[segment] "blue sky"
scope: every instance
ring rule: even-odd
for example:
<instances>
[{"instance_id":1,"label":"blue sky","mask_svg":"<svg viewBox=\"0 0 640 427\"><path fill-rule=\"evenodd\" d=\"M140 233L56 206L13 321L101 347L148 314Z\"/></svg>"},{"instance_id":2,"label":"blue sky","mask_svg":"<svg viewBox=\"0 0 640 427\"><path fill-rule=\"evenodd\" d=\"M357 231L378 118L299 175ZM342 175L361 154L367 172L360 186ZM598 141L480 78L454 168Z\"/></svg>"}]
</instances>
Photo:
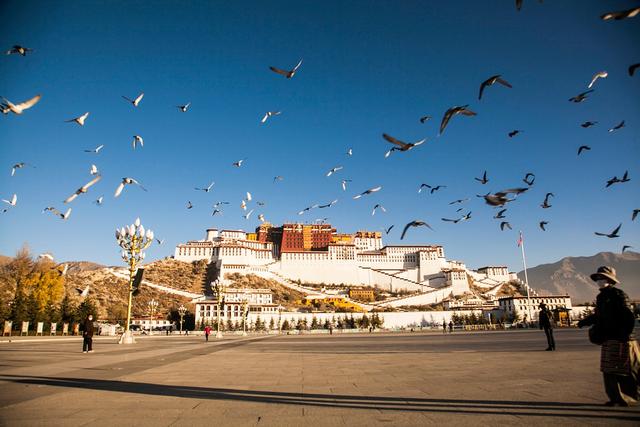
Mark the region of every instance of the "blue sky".
<instances>
[{"instance_id":1,"label":"blue sky","mask_svg":"<svg viewBox=\"0 0 640 427\"><path fill-rule=\"evenodd\" d=\"M640 73L629 78L627 66L639 62L640 18L611 22L598 19L603 12L634 7L631 1L526 2L518 13L512 1L201 2L97 1L71 2L5 1L0 6L0 39L4 50L17 43L35 49L31 56L0 56L0 94L17 103L42 93L42 101L22 115L0 116L0 197L18 194L18 205L0 216L0 254L12 255L25 242L36 253L49 251L59 260L88 260L108 264L120 263L113 230L138 218L166 242L148 249L149 260L171 255L176 243L202 238L207 227L254 230L260 212L274 224L327 217L339 231L376 230L395 225L385 244L443 244L447 258L462 260L472 269L489 264L506 264L513 270L521 270L520 252L516 245L518 229L524 232L529 266L565 257L620 250L624 243L640 248L640 220L631 223L631 211L640 204L637 173L640 156ZM506 207L513 231L500 231L496 211L474 195L521 185L526 172L536 173L535 186ZM66 222L40 211L48 205L64 210L63 200L91 178L87 172L93 162L100 170L104 179L70 204L74 211ZM411 151L383 158L390 145L381 138L383 131L407 142L427 138L427 142ZM466 103L477 117L454 116L442 137L436 134L445 109ZM567 99L586 90L593 74L606 69L610 77L596 81L594 93L582 104L569 103ZM460 214L448 202L469 197L464 212L472 211L472 220L455 224L440 221ZM138 179L149 191L131 187L115 200L114 189L125 175ZM478 102L479 83L498 73L514 87L490 86ZM435 230L413 229L401 243L399 236L404 224L417 218L429 222ZM289 80L268 70L269 65L291 69L301 57L304 61L295 77ZM254 195L254 214L246 221L239 205L247 190ZM304 206L340 199L332 208L297 214ZM606 181L629 170L631 181L604 189ZM620 239L600 238L593 231L609 231L622 222ZM448 186L435 194L416 192L421 183ZM211 216L214 201L230 201L222 216ZM353 195L380 184L382 191L355 201ZM90 111L84 128L64 121ZM120 97L135 97L140 91L146 95L137 109ZM11 165L22 161L35 165L10 176ZM551 209L539 208L546 192L554 192ZM131 149L133 134L144 137L144 149ZM267 110L283 112L260 125L260 119ZM613 134L606 131L623 119L627 126ZM377 202L388 208L386 213L369 214ZM486 169L490 182L484 186L475 181ZM97 155L82 152L102 144L106 147ZM174 106L191 101L189 112L182 113ZM589 145L593 150L576 157L579 145ZM330 178L324 175L334 166L345 167ZM193 189L216 182L208 194ZM340 187L340 179L352 179L345 193ZM598 125L584 130L580 123L597 120ZM511 140L506 134L516 128L524 131ZM537 228L541 219L549 222L546 233ZM230 163L245 158L242 168L234 168ZM426 114L434 118L423 125L418 119ZM91 202L104 194L103 207ZM272 183L277 174L285 180Z\"/></svg>"}]
</instances>

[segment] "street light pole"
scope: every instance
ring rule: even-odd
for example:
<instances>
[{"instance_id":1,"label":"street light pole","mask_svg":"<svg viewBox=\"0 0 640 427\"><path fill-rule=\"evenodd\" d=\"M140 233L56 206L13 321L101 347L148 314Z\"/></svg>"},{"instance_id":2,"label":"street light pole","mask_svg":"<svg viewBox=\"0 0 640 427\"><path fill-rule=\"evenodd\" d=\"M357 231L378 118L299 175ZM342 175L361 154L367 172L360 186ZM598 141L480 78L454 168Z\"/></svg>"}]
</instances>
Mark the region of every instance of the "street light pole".
<instances>
[{"instance_id":1,"label":"street light pole","mask_svg":"<svg viewBox=\"0 0 640 427\"><path fill-rule=\"evenodd\" d=\"M183 326L183 319L186 313L187 309L182 305L178 308L178 312L180 317L180 333L182 336Z\"/></svg>"},{"instance_id":2,"label":"street light pole","mask_svg":"<svg viewBox=\"0 0 640 427\"><path fill-rule=\"evenodd\" d=\"M133 224L116 230L115 235L118 244L122 249L121 256L124 262L128 264L129 270L128 302L127 313L127 317L125 327L125 331L120 339L119 343L124 344L131 344L135 343L130 327L131 317L134 278L136 273L138 264L144 260L145 256L144 251L153 243L154 233L150 230L145 230L138 217Z\"/></svg>"},{"instance_id":3,"label":"street light pole","mask_svg":"<svg viewBox=\"0 0 640 427\"><path fill-rule=\"evenodd\" d=\"M216 338L220 339L223 336L220 330L220 314L221 306L224 300L225 287L221 284L219 280L215 280L214 287L216 291L217 297L217 329Z\"/></svg>"},{"instance_id":4,"label":"street light pole","mask_svg":"<svg viewBox=\"0 0 640 427\"><path fill-rule=\"evenodd\" d=\"M157 308L159 304L155 299L152 299L152 300L148 302L150 313L149 333L151 336L153 331L152 322L155 317L154 316L154 315Z\"/></svg>"},{"instance_id":5,"label":"street light pole","mask_svg":"<svg viewBox=\"0 0 640 427\"><path fill-rule=\"evenodd\" d=\"M245 297L243 304L243 314L242 312L243 318L243 336L247 336L246 326L246 322L248 315L248 302Z\"/></svg>"}]
</instances>

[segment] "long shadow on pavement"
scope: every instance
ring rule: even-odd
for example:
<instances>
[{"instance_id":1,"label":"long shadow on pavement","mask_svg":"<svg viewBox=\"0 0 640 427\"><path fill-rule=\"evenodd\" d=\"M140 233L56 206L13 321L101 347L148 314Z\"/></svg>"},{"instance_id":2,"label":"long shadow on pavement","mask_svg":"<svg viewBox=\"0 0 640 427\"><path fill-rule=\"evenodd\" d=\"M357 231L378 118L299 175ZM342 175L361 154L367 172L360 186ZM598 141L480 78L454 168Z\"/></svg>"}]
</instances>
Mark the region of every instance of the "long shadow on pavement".
<instances>
[{"instance_id":1,"label":"long shadow on pavement","mask_svg":"<svg viewBox=\"0 0 640 427\"><path fill-rule=\"evenodd\" d=\"M16 383L119 392L198 399L224 400L295 405L305 405L334 408L361 409L374 409L388 411L426 412L441 413L551 417L572 417L614 420L640 420L640 412L631 408L619 409L583 403L561 402L541 402L486 400L436 399L401 397L362 396L281 392L183 386L93 379L18 376L0 375L0 380Z\"/></svg>"}]
</instances>

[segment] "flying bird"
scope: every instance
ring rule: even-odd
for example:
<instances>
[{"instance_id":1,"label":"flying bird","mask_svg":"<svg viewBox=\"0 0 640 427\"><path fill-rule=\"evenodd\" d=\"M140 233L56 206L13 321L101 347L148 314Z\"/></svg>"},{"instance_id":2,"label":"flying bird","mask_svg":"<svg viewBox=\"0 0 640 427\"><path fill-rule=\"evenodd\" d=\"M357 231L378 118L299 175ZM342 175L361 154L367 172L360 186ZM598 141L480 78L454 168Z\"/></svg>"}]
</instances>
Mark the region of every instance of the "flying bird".
<instances>
[{"instance_id":1,"label":"flying bird","mask_svg":"<svg viewBox=\"0 0 640 427\"><path fill-rule=\"evenodd\" d=\"M269 117L280 115L282 113L279 111L267 111L261 120L261 123L265 123Z\"/></svg>"},{"instance_id":2,"label":"flying bird","mask_svg":"<svg viewBox=\"0 0 640 427\"><path fill-rule=\"evenodd\" d=\"M298 215L301 215L305 213L303 212L310 211L312 209L316 208L320 205L315 205L307 207L302 210L298 212Z\"/></svg>"},{"instance_id":3,"label":"flying bird","mask_svg":"<svg viewBox=\"0 0 640 427\"><path fill-rule=\"evenodd\" d=\"M443 134L444 131L447 126L450 119L454 116L460 114L467 116L475 116L476 113L468 109L467 110L468 104L461 106L455 106L450 108L446 111L444 115L440 126L439 135Z\"/></svg>"},{"instance_id":4,"label":"flying bird","mask_svg":"<svg viewBox=\"0 0 640 427\"><path fill-rule=\"evenodd\" d=\"M32 107L40 101L41 97L40 93L32 98L22 103L14 104L10 101L3 97L2 98L3 101L1 106L3 114L7 114L11 112L18 115L22 114L24 111Z\"/></svg>"},{"instance_id":5,"label":"flying bird","mask_svg":"<svg viewBox=\"0 0 640 427\"><path fill-rule=\"evenodd\" d=\"M74 194L73 194L66 199L65 198L64 203L69 203L71 202L81 194L87 193L88 189L95 184L101 180L101 175L97 175L96 177L83 186L76 190Z\"/></svg>"},{"instance_id":6,"label":"flying bird","mask_svg":"<svg viewBox=\"0 0 640 427\"><path fill-rule=\"evenodd\" d=\"M162 245L164 243L165 239L162 239L162 240L158 238L155 238L156 241L158 245Z\"/></svg>"},{"instance_id":7,"label":"flying bird","mask_svg":"<svg viewBox=\"0 0 640 427\"><path fill-rule=\"evenodd\" d=\"M181 112L187 112L188 109L191 103L192 102L188 102L188 103L184 105L180 105L176 106Z\"/></svg>"},{"instance_id":8,"label":"flying bird","mask_svg":"<svg viewBox=\"0 0 640 427\"><path fill-rule=\"evenodd\" d=\"M259 214L258 217L258 218L261 222L265 222L265 218L263 214Z\"/></svg>"},{"instance_id":9,"label":"flying bird","mask_svg":"<svg viewBox=\"0 0 640 427\"><path fill-rule=\"evenodd\" d=\"M589 146L585 145L581 146L580 146L577 153L579 156L583 151L587 150L586 151L592 150L591 149Z\"/></svg>"},{"instance_id":10,"label":"flying bird","mask_svg":"<svg viewBox=\"0 0 640 427\"><path fill-rule=\"evenodd\" d=\"M88 117L90 113L88 112L87 112L82 115L78 117L68 120L64 121L67 122L74 122L81 126L84 126L86 118Z\"/></svg>"},{"instance_id":11,"label":"flying bird","mask_svg":"<svg viewBox=\"0 0 640 427\"><path fill-rule=\"evenodd\" d=\"M250 201L252 200L252 196L250 192L246 192L246 196L245 199L246 201Z\"/></svg>"},{"instance_id":12,"label":"flying bird","mask_svg":"<svg viewBox=\"0 0 640 427\"><path fill-rule=\"evenodd\" d=\"M41 259L47 259L51 261L54 261L54 257L50 253L46 252L48 253L43 253L38 256Z\"/></svg>"},{"instance_id":13,"label":"flying bird","mask_svg":"<svg viewBox=\"0 0 640 427\"><path fill-rule=\"evenodd\" d=\"M621 179L616 176L615 176L609 180L608 180L605 188L607 188L614 184L619 183L624 183L630 181L630 179L628 176L628 171L627 169Z\"/></svg>"},{"instance_id":14,"label":"flying bird","mask_svg":"<svg viewBox=\"0 0 640 427\"><path fill-rule=\"evenodd\" d=\"M138 185L142 190L146 192L147 190L136 180L132 178L128 177L124 177L121 182L116 189L115 194L114 192L114 197L119 197L125 187L125 185Z\"/></svg>"},{"instance_id":15,"label":"flying bird","mask_svg":"<svg viewBox=\"0 0 640 427\"><path fill-rule=\"evenodd\" d=\"M467 198L463 199L459 199L451 202L448 204L450 205L461 203L465 203L463 202L470 200Z\"/></svg>"},{"instance_id":16,"label":"flying bird","mask_svg":"<svg viewBox=\"0 0 640 427\"><path fill-rule=\"evenodd\" d=\"M587 91L586 91L579 94L569 99L570 102L578 103L582 102L587 98L590 93L594 92L594 90L592 89Z\"/></svg>"},{"instance_id":17,"label":"flying bird","mask_svg":"<svg viewBox=\"0 0 640 427\"><path fill-rule=\"evenodd\" d=\"M372 216L375 215L377 209L379 209L383 212L386 212L386 210L382 205L378 204L376 204L373 209L371 214Z\"/></svg>"},{"instance_id":18,"label":"flying bird","mask_svg":"<svg viewBox=\"0 0 640 427\"><path fill-rule=\"evenodd\" d=\"M509 222L503 221L502 223L501 221L500 227L501 231L504 231L505 228L508 228L510 231L512 228Z\"/></svg>"},{"instance_id":19,"label":"flying bird","mask_svg":"<svg viewBox=\"0 0 640 427\"><path fill-rule=\"evenodd\" d=\"M281 181L285 178L281 176L275 176L273 179L273 183L275 183L279 181Z\"/></svg>"},{"instance_id":20,"label":"flying bird","mask_svg":"<svg viewBox=\"0 0 640 427\"><path fill-rule=\"evenodd\" d=\"M244 220L245 219L249 219L250 215L254 212L254 209L251 209L247 214L243 215Z\"/></svg>"},{"instance_id":21,"label":"flying bird","mask_svg":"<svg viewBox=\"0 0 640 427\"><path fill-rule=\"evenodd\" d=\"M88 150L86 149L83 151L89 153L94 153L98 154L101 149L104 148L104 144L102 144L96 147L96 148Z\"/></svg>"},{"instance_id":22,"label":"flying bird","mask_svg":"<svg viewBox=\"0 0 640 427\"><path fill-rule=\"evenodd\" d=\"M635 72L635 71L639 66L640 68L640 63L636 63L629 66L628 70L629 76L633 76Z\"/></svg>"},{"instance_id":23,"label":"flying bird","mask_svg":"<svg viewBox=\"0 0 640 427\"><path fill-rule=\"evenodd\" d=\"M388 235L390 231L394 228L394 225L392 225L386 229L385 230L385 234L387 234Z\"/></svg>"},{"instance_id":24,"label":"flying bird","mask_svg":"<svg viewBox=\"0 0 640 427\"><path fill-rule=\"evenodd\" d=\"M96 165L94 164L92 164L89 171L90 175L98 175L99 172Z\"/></svg>"},{"instance_id":25,"label":"flying bird","mask_svg":"<svg viewBox=\"0 0 640 427\"><path fill-rule=\"evenodd\" d=\"M477 181L484 185L484 184L488 183L489 180L487 178L487 171L485 170L483 174L482 178L473 178Z\"/></svg>"},{"instance_id":26,"label":"flying bird","mask_svg":"<svg viewBox=\"0 0 640 427\"><path fill-rule=\"evenodd\" d=\"M608 73L606 71L602 71L597 73L592 77L592 79L588 87L590 90L595 83L598 78L604 78L608 77Z\"/></svg>"},{"instance_id":27,"label":"flying bird","mask_svg":"<svg viewBox=\"0 0 640 427\"><path fill-rule=\"evenodd\" d=\"M144 144L144 141L142 137L138 135L133 135L133 137L132 146L134 150L136 149L136 145L139 144L141 148Z\"/></svg>"},{"instance_id":28,"label":"flying bird","mask_svg":"<svg viewBox=\"0 0 640 427\"><path fill-rule=\"evenodd\" d=\"M215 182L212 181L209 185L209 186L203 188L195 187L193 188L196 190L201 191L205 191L203 192L208 193L211 189Z\"/></svg>"},{"instance_id":29,"label":"flying bird","mask_svg":"<svg viewBox=\"0 0 640 427\"><path fill-rule=\"evenodd\" d=\"M622 128L625 126L625 122L623 119L619 124L615 126L608 130L608 132L613 132Z\"/></svg>"},{"instance_id":30,"label":"flying bird","mask_svg":"<svg viewBox=\"0 0 640 427\"><path fill-rule=\"evenodd\" d=\"M20 162L15 164L12 166L11 176L14 176L16 171L25 167L25 166L29 166L35 168L35 166L29 164L24 162Z\"/></svg>"},{"instance_id":31,"label":"flying bird","mask_svg":"<svg viewBox=\"0 0 640 427\"><path fill-rule=\"evenodd\" d=\"M427 115L422 117L418 120L423 124L432 118L430 115Z\"/></svg>"},{"instance_id":32,"label":"flying bird","mask_svg":"<svg viewBox=\"0 0 640 427\"><path fill-rule=\"evenodd\" d=\"M512 85L505 80L501 78L501 75L495 75L482 82L480 86L478 99L480 100L482 98L483 92L486 87L491 86L496 83L500 83L500 84L509 88L512 88Z\"/></svg>"},{"instance_id":33,"label":"flying bird","mask_svg":"<svg viewBox=\"0 0 640 427\"><path fill-rule=\"evenodd\" d=\"M351 148L349 148L346 153L348 156L352 156L353 152L353 149Z\"/></svg>"},{"instance_id":34,"label":"flying bird","mask_svg":"<svg viewBox=\"0 0 640 427\"><path fill-rule=\"evenodd\" d=\"M371 194L378 191L382 189L382 186L379 186L372 188L365 191L353 197L353 199L358 199L362 197L363 196Z\"/></svg>"},{"instance_id":35,"label":"flying bird","mask_svg":"<svg viewBox=\"0 0 640 427\"><path fill-rule=\"evenodd\" d=\"M241 206L240 204L241 209L245 210L246 212L247 205L245 200L243 199L241 202Z\"/></svg>"},{"instance_id":36,"label":"flying bird","mask_svg":"<svg viewBox=\"0 0 640 427\"><path fill-rule=\"evenodd\" d=\"M141 93L134 99L133 100L125 96L122 96L122 99L123 98L129 102L135 107L139 107L138 106L144 96L144 93Z\"/></svg>"},{"instance_id":37,"label":"flying bird","mask_svg":"<svg viewBox=\"0 0 640 427\"><path fill-rule=\"evenodd\" d=\"M438 185L433 187L430 189L430 194L432 194L436 191L437 191L442 188L446 188L448 186L442 185Z\"/></svg>"},{"instance_id":38,"label":"flying bird","mask_svg":"<svg viewBox=\"0 0 640 427\"><path fill-rule=\"evenodd\" d=\"M598 122L587 121L583 123L582 122L581 127L586 128L588 128L596 125Z\"/></svg>"},{"instance_id":39,"label":"flying bird","mask_svg":"<svg viewBox=\"0 0 640 427\"><path fill-rule=\"evenodd\" d=\"M549 197L555 197L554 194L549 192L550 193L546 193L543 203L540 205L543 209L550 208L552 205L549 204Z\"/></svg>"},{"instance_id":40,"label":"flying bird","mask_svg":"<svg viewBox=\"0 0 640 427\"><path fill-rule=\"evenodd\" d=\"M334 167L327 172L326 175L328 177L335 173L336 172L344 168L341 166L336 166L338 167Z\"/></svg>"},{"instance_id":41,"label":"flying bird","mask_svg":"<svg viewBox=\"0 0 640 427\"><path fill-rule=\"evenodd\" d=\"M218 213L220 213L222 216L222 210L218 209L214 209L212 213L212 216L214 216Z\"/></svg>"},{"instance_id":42,"label":"flying bird","mask_svg":"<svg viewBox=\"0 0 640 427\"><path fill-rule=\"evenodd\" d=\"M628 249L632 249L633 247L628 245L624 245L622 248L621 254L622 253L623 253Z\"/></svg>"},{"instance_id":43,"label":"flying bird","mask_svg":"<svg viewBox=\"0 0 640 427\"><path fill-rule=\"evenodd\" d=\"M640 212L640 209L634 209L632 213L632 221L635 221L636 218Z\"/></svg>"},{"instance_id":44,"label":"flying bird","mask_svg":"<svg viewBox=\"0 0 640 427\"><path fill-rule=\"evenodd\" d=\"M84 289L76 288L76 290L78 293L80 297L85 298L87 297L90 289L90 285L87 285Z\"/></svg>"},{"instance_id":45,"label":"flying bird","mask_svg":"<svg viewBox=\"0 0 640 427\"><path fill-rule=\"evenodd\" d=\"M321 208L328 208L332 206L338 202L338 199L336 199L327 204L321 205L314 205L314 207Z\"/></svg>"},{"instance_id":46,"label":"flying bird","mask_svg":"<svg viewBox=\"0 0 640 427\"><path fill-rule=\"evenodd\" d=\"M515 198L511 199L507 197L510 194L518 195L527 191L529 188L513 188L500 191L494 194L488 194L483 197L486 203L492 206L502 206L507 203L515 200Z\"/></svg>"},{"instance_id":47,"label":"flying bird","mask_svg":"<svg viewBox=\"0 0 640 427\"><path fill-rule=\"evenodd\" d=\"M414 143L406 143L395 138L385 133L381 134L385 140L391 143L396 145L384 154L386 159L393 151L408 151L417 146L423 144L426 140L426 138L421 140Z\"/></svg>"},{"instance_id":48,"label":"flying bird","mask_svg":"<svg viewBox=\"0 0 640 427\"><path fill-rule=\"evenodd\" d=\"M417 227L424 226L432 230L434 229L430 226L430 225L423 221L418 220L414 220L405 225L405 226L401 235L401 240L403 240L408 229L412 227Z\"/></svg>"},{"instance_id":49,"label":"flying bird","mask_svg":"<svg viewBox=\"0 0 640 427\"><path fill-rule=\"evenodd\" d=\"M64 214L62 213L54 207L49 206L51 207L47 207L42 211L43 213L48 211L64 220L65 220L69 217L71 212L71 208L68 208L66 212Z\"/></svg>"},{"instance_id":50,"label":"flying bird","mask_svg":"<svg viewBox=\"0 0 640 427\"><path fill-rule=\"evenodd\" d=\"M504 215L504 214L507 210L506 208L501 210L498 213L492 217L495 219L502 219L507 218Z\"/></svg>"},{"instance_id":51,"label":"flying bird","mask_svg":"<svg viewBox=\"0 0 640 427\"><path fill-rule=\"evenodd\" d=\"M191 201L188 201L186 206L186 210L187 208L188 210L193 208L193 205Z\"/></svg>"},{"instance_id":52,"label":"flying bird","mask_svg":"<svg viewBox=\"0 0 640 427\"><path fill-rule=\"evenodd\" d=\"M524 131L520 130L514 130L508 133L509 138L512 138L518 134Z\"/></svg>"},{"instance_id":53,"label":"flying bird","mask_svg":"<svg viewBox=\"0 0 640 427\"><path fill-rule=\"evenodd\" d=\"M103 203L104 196L101 196L97 198L94 202L97 206L101 206Z\"/></svg>"},{"instance_id":54,"label":"flying bird","mask_svg":"<svg viewBox=\"0 0 640 427\"><path fill-rule=\"evenodd\" d=\"M596 232L593 234L600 236L602 236L610 238L615 238L620 237L618 233L620 230L622 224L620 224L610 233L604 233Z\"/></svg>"},{"instance_id":55,"label":"flying bird","mask_svg":"<svg viewBox=\"0 0 640 427\"><path fill-rule=\"evenodd\" d=\"M539 221L539 226L543 231L547 231L546 230L545 226L549 223L546 221L542 221L540 223Z\"/></svg>"},{"instance_id":56,"label":"flying bird","mask_svg":"<svg viewBox=\"0 0 640 427\"><path fill-rule=\"evenodd\" d=\"M421 193L423 188L427 188L431 189L432 187L431 185L424 183L422 183L419 188L418 191L418 193Z\"/></svg>"},{"instance_id":57,"label":"flying bird","mask_svg":"<svg viewBox=\"0 0 640 427\"><path fill-rule=\"evenodd\" d=\"M342 181L341 179L341 184L343 191L346 191L346 186L347 182L352 182L352 180L348 179L343 179Z\"/></svg>"},{"instance_id":58,"label":"flying bird","mask_svg":"<svg viewBox=\"0 0 640 427\"><path fill-rule=\"evenodd\" d=\"M601 19L606 21L612 19L619 20L636 17L640 12L640 7L636 7L631 9L620 11L609 12L601 15Z\"/></svg>"},{"instance_id":59,"label":"flying bird","mask_svg":"<svg viewBox=\"0 0 640 427\"><path fill-rule=\"evenodd\" d=\"M535 174L531 173L527 173L523 179L523 183L524 181L528 186L532 186L534 184L535 180Z\"/></svg>"},{"instance_id":60,"label":"flying bird","mask_svg":"<svg viewBox=\"0 0 640 427\"><path fill-rule=\"evenodd\" d=\"M19 45L15 45L5 52L6 55L17 54L18 54L22 56L26 56L27 54L28 53L33 52L33 49L25 47Z\"/></svg>"},{"instance_id":61,"label":"flying bird","mask_svg":"<svg viewBox=\"0 0 640 427\"><path fill-rule=\"evenodd\" d=\"M232 163L233 166L238 167L238 168L242 166L242 163L247 159L242 159Z\"/></svg>"},{"instance_id":62,"label":"flying bird","mask_svg":"<svg viewBox=\"0 0 640 427\"><path fill-rule=\"evenodd\" d=\"M11 206L15 207L17 203L17 194L14 193L10 200L2 199L2 202L4 202L10 205Z\"/></svg>"},{"instance_id":63,"label":"flying bird","mask_svg":"<svg viewBox=\"0 0 640 427\"><path fill-rule=\"evenodd\" d=\"M455 219L441 218L442 221L449 222L454 222L452 223L457 224L462 218Z\"/></svg>"},{"instance_id":64,"label":"flying bird","mask_svg":"<svg viewBox=\"0 0 640 427\"><path fill-rule=\"evenodd\" d=\"M277 68L273 66L269 66L270 70L274 72L284 76L288 79L292 78L294 76L298 69L301 65L303 61L302 58L298 63L293 69L288 71Z\"/></svg>"}]
</instances>

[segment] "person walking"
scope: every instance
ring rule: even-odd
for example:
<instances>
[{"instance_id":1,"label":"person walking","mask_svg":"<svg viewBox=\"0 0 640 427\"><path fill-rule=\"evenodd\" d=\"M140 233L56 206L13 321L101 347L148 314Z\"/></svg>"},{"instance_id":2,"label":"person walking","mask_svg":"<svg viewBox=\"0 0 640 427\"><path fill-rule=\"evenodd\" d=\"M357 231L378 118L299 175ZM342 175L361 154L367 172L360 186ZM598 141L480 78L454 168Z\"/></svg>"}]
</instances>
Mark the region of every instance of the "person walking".
<instances>
[{"instance_id":1,"label":"person walking","mask_svg":"<svg viewBox=\"0 0 640 427\"><path fill-rule=\"evenodd\" d=\"M597 272L589 277L599 285L600 290L596 300L596 305L594 313L579 321L578 327L591 326L589 337L592 343L601 345L601 353L600 370L603 374L605 391L609 399L604 405L611 406L619 405L625 407L635 403L638 399L638 376L640 372L637 355L638 349L636 341L632 335L635 324L635 318L629 307L629 302L627 294L616 286L619 282L614 268L607 266L598 267ZM634 358L630 357L633 350Z\"/></svg>"},{"instance_id":2,"label":"person walking","mask_svg":"<svg viewBox=\"0 0 640 427\"><path fill-rule=\"evenodd\" d=\"M94 332L93 315L89 314L83 325L83 353L93 352L92 345L92 339Z\"/></svg>"},{"instance_id":3,"label":"person walking","mask_svg":"<svg viewBox=\"0 0 640 427\"><path fill-rule=\"evenodd\" d=\"M442 326L443 330L443 334L446 334L447 330L447 325L446 321L443 320Z\"/></svg>"},{"instance_id":4,"label":"person walking","mask_svg":"<svg viewBox=\"0 0 640 427\"><path fill-rule=\"evenodd\" d=\"M539 314L539 327L541 330L544 329L548 345L545 351L555 351L556 348L553 333L553 319L552 314L547 307L545 303L540 303L539 306L540 311Z\"/></svg>"},{"instance_id":5,"label":"person walking","mask_svg":"<svg viewBox=\"0 0 640 427\"><path fill-rule=\"evenodd\" d=\"M204 330L205 334L205 341L208 342L211 331L212 330L210 326L208 325L207 325Z\"/></svg>"},{"instance_id":6,"label":"person walking","mask_svg":"<svg viewBox=\"0 0 640 427\"><path fill-rule=\"evenodd\" d=\"M453 332L453 328L454 324L453 325L452 319L449 323L449 333L452 333Z\"/></svg>"}]
</instances>

